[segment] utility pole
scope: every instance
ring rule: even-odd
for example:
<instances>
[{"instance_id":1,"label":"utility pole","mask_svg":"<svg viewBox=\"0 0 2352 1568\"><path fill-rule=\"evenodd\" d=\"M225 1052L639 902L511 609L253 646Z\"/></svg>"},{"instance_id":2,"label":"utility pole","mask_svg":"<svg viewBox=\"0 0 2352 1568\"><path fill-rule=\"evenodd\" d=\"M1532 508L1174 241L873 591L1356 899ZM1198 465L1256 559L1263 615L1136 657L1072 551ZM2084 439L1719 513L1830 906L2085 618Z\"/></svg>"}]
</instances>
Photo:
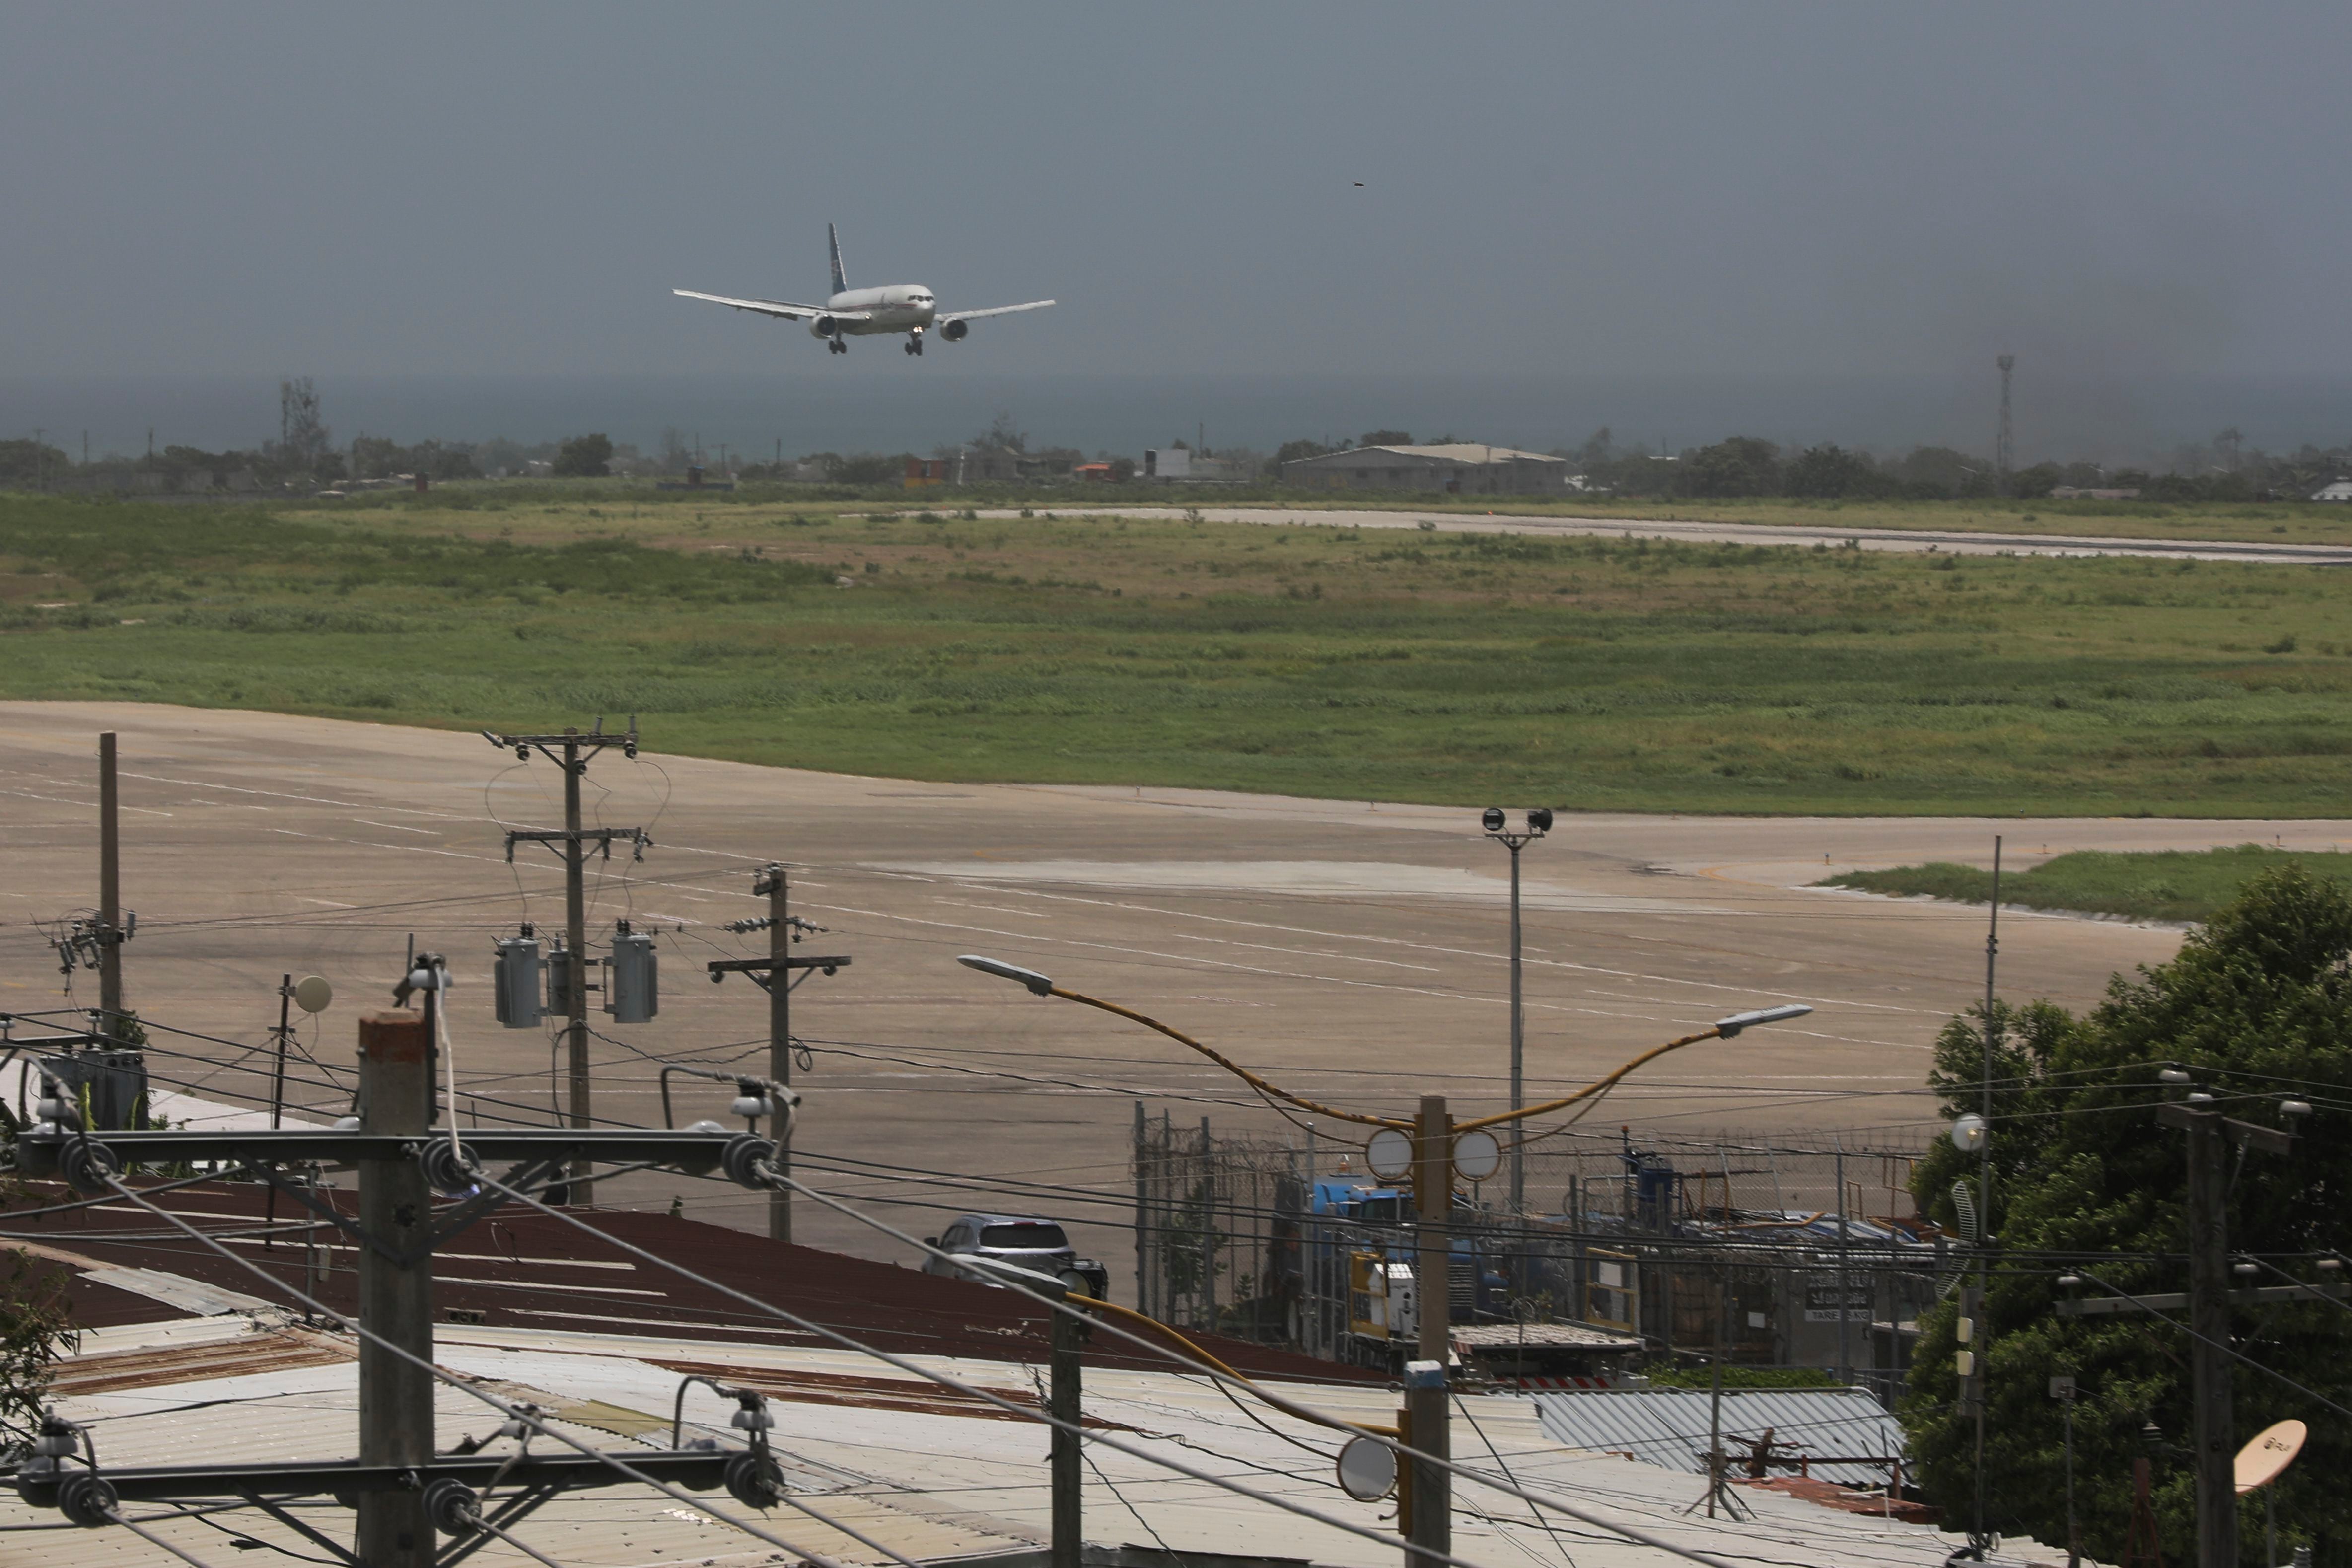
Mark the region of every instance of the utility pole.
<instances>
[{"instance_id":1,"label":"utility pole","mask_svg":"<svg viewBox=\"0 0 2352 1568\"><path fill-rule=\"evenodd\" d=\"M716 983L730 973L744 973L767 992L769 1002L769 1079L789 1089L795 1046L791 1033L789 996L794 984L791 972L817 969L829 976L853 962L847 955L793 957L789 945L824 929L789 913L787 869L781 864L771 862L755 874L753 895L768 899L768 915L727 923L725 929L739 935L764 929L769 932L769 955L763 959L710 962L706 970ZM771 1186L769 1209L771 1239L793 1242L793 1214L790 1189L780 1181ZM772 1119L776 1149L771 1160L780 1178L791 1176L791 1119L780 1109Z\"/></svg>"},{"instance_id":2,"label":"utility pole","mask_svg":"<svg viewBox=\"0 0 2352 1568\"><path fill-rule=\"evenodd\" d=\"M361 1227L404 1257L392 1258L377 1246L361 1246L358 1250L360 1318L373 1332L420 1359L413 1364L370 1338L359 1342L360 1460L362 1465L422 1466L433 1458L434 1402L431 1267L428 1237L433 1215L425 1176L415 1157L359 1159ZM422 1136L431 1127L433 1025L438 993L425 992L425 1012L390 1011L365 1016L359 1022L362 1123L364 1133ZM437 1541L420 1490L364 1491L359 1498L357 1555L369 1568L432 1568Z\"/></svg>"},{"instance_id":3,"label":"utility pole","mask_svg":"<svg viewBox=\"0 0 2352 1568\"><path fill-rule=\"evenodd\" d=\"M775 981L768 986L770 1042L769 1078L789 1087L793 1058L790 1020L790 941L788 873L782 864L770 864L754 889L769 898L770 976ZM781 1183L772 1190L770 1200L770 1233L772 1239L789 1244L793 1239L792 1192ZM789 1123L778 1131L775 1163L780 1173L788 1178L793 1171Z\"/></svg>"},{"instance_id":4,"label":"utility pole","mask_svg":"<svg viewBox=\"0 0 2352 1568\"><path fill-rule=\"evenodd\" d=\"M521 761L534 749L556 762L563 773L565 826L561 832L509 830L506 836L507 858L510 863L518 841L561 842L565 872L566 921L563 963L551 966L551 977L560 978L566 1017L570 1124L583 1131L593 1125L587 992L584 876L585 841L597 840L607 861L614 837L631 839L637 861L652 840L641 827L583 829L580 782L589 760L607 746L620 745L632 760L638 751L635 715L625 734L605 735L600 724L587 735L570 726L560 734L509 735L481 731L496 747L513 750ZM591 1202L591 1162L576 1160L569 1173L567 1201L582 1205Z\"/></svg>"},{"instance_id":5,"label":"utility pole","mask_svg":"<svg viewBox=\"0 0 2352 1568\"><path fill-rule=\"evenodd\" d=\"M1450 1343L1450 1250L1448 1227L1453 1181L1453 1124L1444 1095L1423 1095L1414 1131L1413 1184L1418 1359L1404 1370L1405 1400L1412 1447L1437 1459L1450 1459L1450 1398L1446 1372ZM1409 1462L1404 1483L1412 1489L1412 1514L1405 1568L1441 1568L1437 1553L1451 1554L1451 1472L1435 1466Z\"/></svg>"},{"instance_id":6,"label":"utility pole","mask_svg":"<svg viewBox=\"0 0 2352 1568\"><path fill-rule=\"evenodd\" d=\"M1051 1568L1081 1568L1083 1543L1082 1460L1078 1426L1082 1418L1081 1349L1088 1328L1076 1311L1057 1310L1051 1314L1049 1412L1057 1423L1050 1436L1051 1504Z\"/></svg>"},{"instance_id":7,"label":"utility pole","mask_svg":"<svg viewBox=\"0 0 2352 1568\"><path fill-rule=\"evenodd\" d=\"M2231 1339L2226 1206L2230 1171L2222 1116L2217 1111L2186 1112L2188 1141L2187 1202L2189 1239L2189 1258L2190 1355L2200 1568L2236 1568L2238 1558L2236 1488L2234 1483L2233 1389L2226 1348Z\"/></svg>"},{"instance_id":8,"label":"utility pole","mask_svg":"<svg viewBox=\"0 0 2352 1568\"><path fill-rule=\"evenodd\" d=\"M100 734L100 1001L106 1032L110 1038L121 1035L120 1020L123 1004L121 983L120 870L116 732Z\"/></svg>"},{"instance_id":9,"label":"utility pole","mask_svg":"<svg viewBox=\"0 0 2352 1568\"><path fill-rule=\"evenodd\" d=\"M1987 1527L1987 1483L1985 1459L1988 1435L1985 1383L1989 1371L1989 1325L1981 1305L1989 1290L1992 1215L1990 1163L1993 1073L1998 1030L1995 1016L1996 976L2002 837L1996 835L1986 951L1986 981L1979 1112L1985 1130L1979 1152L1978 1281L1973 1292L1974 1306L1963 1309L1972 1329L1972 1375L1968 1384L1973 1405L1973 1515L1970 1542L1980 1552L1990 1549L1991 1539ZM2008 356L2003 355L2005 389Z\"/></svg>"},{"instance_id":10,"label":"utility pole","mask_svg":"<svg viewBox=\"0 0 2352 1568\"><path fill-rule=\"evenodd\" d=\"M2075 1378L2070 1373L2052 1376L2049 1381L2050 1396L2062 1402L2064 1426L2064 1467L2068 1568L2079 1568L2080 1556L2076 1516L2074 1469L2074 1412L2077 1390ZM2266 1557L2266 1568L2273 1561Z\"/></svg>"}]
</instances>

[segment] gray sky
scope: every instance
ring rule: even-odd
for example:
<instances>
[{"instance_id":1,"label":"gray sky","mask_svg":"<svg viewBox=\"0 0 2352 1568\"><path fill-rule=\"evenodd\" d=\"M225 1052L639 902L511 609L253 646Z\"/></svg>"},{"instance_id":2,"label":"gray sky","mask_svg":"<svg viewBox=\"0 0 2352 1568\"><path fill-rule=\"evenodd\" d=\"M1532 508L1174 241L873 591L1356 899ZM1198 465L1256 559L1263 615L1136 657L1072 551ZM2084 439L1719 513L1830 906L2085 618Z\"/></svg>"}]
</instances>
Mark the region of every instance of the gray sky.
<instances>
[{"instance_id":1,"label":"gray sky","mask_svg":"<svg viewBox=\"0 0 2352 1568\"><path fill-rule=\"evenodd\" d=\"M2008 347L2054 374L2093 380L2184 374L2342 377L2352 351L2341 273L2352 247L2352 8L2336 5L1385 5L1366 4L481 5L33 5L0 9L0 375L736 374L828 368L804 332L669 298L671 286L806 298L824 290L824 223L841 223L853 282L927 281L953 307L1057 296L1059 310L995 324L913 366L878 340L834 370L851 376L1068 374L1828 376L1943 374Z\"/></svg>"}]
</instances>

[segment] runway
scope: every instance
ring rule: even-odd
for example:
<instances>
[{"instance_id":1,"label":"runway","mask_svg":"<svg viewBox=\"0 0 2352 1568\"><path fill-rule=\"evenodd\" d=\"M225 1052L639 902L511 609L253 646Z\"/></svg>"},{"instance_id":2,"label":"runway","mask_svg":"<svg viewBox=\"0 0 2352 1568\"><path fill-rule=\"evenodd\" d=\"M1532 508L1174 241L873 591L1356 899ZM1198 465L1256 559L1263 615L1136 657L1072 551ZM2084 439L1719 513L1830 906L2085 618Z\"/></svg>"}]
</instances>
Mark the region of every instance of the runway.
<instances>
[{"instance_id":1,"label":"runway","mask_svg":"<svg viewBox=\"0 0 2352 1568\"><path fill-rule=\"evenodd\" d=\"M1850 526L1592 518L1564 518L1430 512L1202 506L1199 508L1074 505L1055 514L1180 521L1195 510L1204 521L1464 533L1507 533L1568 538L1636 538L1693 543L1811 548L1817 545L1899 552L2063 557L2118 556L2276 564L2352 565L2352 547L2231 541L2195 541L1940 530L1874 529ZM1016 519L1019 511L981 510L984 519ZM1513 498L1498 497L1497 505L1508 505Z\"/></svg>"},{"instance_id":2,"label":"runway","mask_svg":"<svg viewBox=\"0 0 2352 1568\"><path fill-rule=\"evenodd\" d=\"M709 984L703 963L764 951L718 928L760 910L752 874L772 858L791 863L794 910L828 929L805 950L851 954L852 966L798 991L793 1026L812 1049L798 1148L808 1164L915 1232L987 1196L856 1173L851 1161L1125 1192L1134 1101L1188 1124L1297 1138L1222 1071L1146 1030L961 969L956 954L988 952L1170 1021L1298 1091L1359 1110L1400 1111L1433 1089L1468 1113L1501 1107L1507 1063L1507 858L1464 810L1150 789L923 784L660 755L657 731L635 763L606 752L587 773L589 823L651 830L644 864L592 862L591 939L624 915L658 934L664 1005L656 1021L622 1027L596 1014L596 1113L657 1122L654 1059L764 1062L765 997L741 979ZM28 1012L66 1003L42 926L97 901L96 732L120 732L124 902L139 918L125 956L128 1000L152 1023L220 1037L219 1045L157 1033L157 1069L202 1095L252 1103L267 1097L265 1040L281 973L327 975L338 999L301 1038L347 1084L357 1012L386 1005L410 937L454 963L453 1025L460 1088L485 1119L550 1120L551 1040L495 1025L488 980L492 941L526 919L562 929L561 868L536 845L506 862L502 826L561 826L558 773L463 734L256 713L126 704L0 703L0 1007ZM1804 889L1836 869L1937 858L1984 861L2000 832L2015 866L2076 847L2199 847L2254 838L2316 847L2352 838L2350 823L1562 816L1551 837L1526 850L1528 1085L1538 1094L1570 1089L1643 1048L1752 1005L1802 1000L1811 1017L1663 1059L1610 1101L1605 1119L1669 1131L1919 1139L1934 1117L1920 1087L1936 1030L1983 990L1982 911ZM2179 933L2107 921L2013 914L2003 921L2002 992L2087 1005L2115 971L2168 957ZM755 1226L761 1199L649 1174L604 1184L599 1198ZM807 1215L801 1239L885 1258L905 1250L833 1215ZM298 1065L297 1104L323 1118L345 1106L323 1070ZM680 1082L679 1119L724 1114L725 1090ZM1123 1275L1128 1238L1079 1225L1081 1239ZM75 1001L95 1001L94 978L76 974Z\"/></svg>"}]
</instances>

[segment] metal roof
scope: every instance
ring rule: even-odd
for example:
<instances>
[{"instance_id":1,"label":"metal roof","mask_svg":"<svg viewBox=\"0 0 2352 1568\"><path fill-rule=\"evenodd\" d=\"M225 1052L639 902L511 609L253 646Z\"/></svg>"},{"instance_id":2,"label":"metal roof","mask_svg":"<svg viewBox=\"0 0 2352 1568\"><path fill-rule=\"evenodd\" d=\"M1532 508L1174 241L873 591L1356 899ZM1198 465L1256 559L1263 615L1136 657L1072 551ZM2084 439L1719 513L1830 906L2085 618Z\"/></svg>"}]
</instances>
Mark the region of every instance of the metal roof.
<instances>
[{"instance_id":1,"label":"metal roof","mask_svg":"<svg viewBox=\"0 0 2352 1568\"><path fill-rule=\"evenodd\" d=\"M1598 1452L1620 1454L1654 1465L1703 1473L1711 1428L1713 1394L1707 1390L1615 1390L1533 1395L1544 1431L1563 1445ZM1901 1427L1867 1390L1837 1389L1727 1390L1722 1394L1722 1429L1727 1446L1737 1456L1770 1428L1777 1447L1792 1446L1801 1453L1857 1457L1901 1457L1905 1451ZM1884 1487L1888 1475L1885 1468L1863 1465L1811 1466L1814 1477L1856 1487Z\"/></svg>"},{"instance_id":2,"label":"metal roof","mask_svg":"<svg viewBox=\"0 0 2352 1568\"><path fill-rule=\"evenodd\" d=\"M1641 1338L1570 1322L1512 1323L1454 1325L1448 1331L1454 1343L1470 1348L1512 1349L1523 1345L1529 1348L1570 1348L1628 1352L1642 1349Z\"/></svg>"},{"instance_id":3,"label":"metal roof","mask_svg":"<svg viewBox=\"0 0 2352 1568\"><path fill-rule=\"evenodd\" d=\"M907 1374L848 1352L707 1339L667 1339L467 1325L442 1329L436 1359L450 1372L546 1406L560 1428L618 1454L637 1441L663 1442L679 1373L659 1362L696 1363L776 1390L774 1442L796 1496L844 1523L924 1563L1012 1557L1045 1544L1051 1530L1045 1434L908 1395ZM247 1371L276 1334L232 1331L237 1319L111 1328L90 1336L93 1353L152 1355L155 1378L133 1387L97 1375L61 1405L72 1418L94 1421L101 1459L119 1463L317 1458L350 1453L356 1429L356 1366L347 1361ZM1538 1423L1537 1400L1470 1394L1462 1399L1451 1442L1461 1463L1495 1469L1696 1550L1852 1568L1932 1568L1950 1548L1932 1529L1845 1514L1750 1489L1753 1521L1712 1521L1680 1511L1695 1494L1686 1475L1559 1447ZM1164 1372L1089 1367L1084 1409L1097 1431L1379 1530L1386 1506L1349 1503L1332 1482L1331 1434L1270 1415L1281 1436L1256 1426L1204 1379ZM1399 1547L1334 1530L1092 1444L1084 1500L1089 1539L1105 1546L1160 1543L1188 1560L1289 1558L1339 1568L1393 1568ZM654 1564L790 1564L793 1559L661 1494L626 1484L557 1499L517 1528L523 1540L572 1568L646 1568ZM1458 1489L1454 1551L1495 1568L1570 1551L1580 1568L1674 1568L1670 1557L1557 1515L1546 1529L1508 1496L1465 1483ZM56 1521L0 1489L0 1559L14 1568L179 1568L177 1562L121 1530L22 1530ZM314 1556L317 1550L251 1510L149 1526L207 1563L244 1561L231 1535ZM1387 1387L1289 1384L1286 1394L1344 1419L1386 1420L1397 1398ZM770 1513L765 1526L795 1544L860 1564L882 1561L871 1549L786 1506ZM998 1361L920 1356L919 1363L992 1388L1034 1387L1030 1368ZM436 1393L437 1444L493 1427L498 1415L457 1389ZM724 1401L697 1393L686 1404L689 1432L731 1441ZM328 1504L302 1515L339 1540L352 1528L350 1513ZM527 1568L527 1558L496 1543L478 1554L484 1568Z\"/></svg>"},{"instance_id":4,"label":"metal roof","mask_svg":"<svg viewBox=\"0 0 2352 1568\"><path fill-rule=\"evenodd\" d=\"M1366 447L1297 459L1291 466L1334 463L1369 454L1381 453L1439 463L1469 466L1518 462L1534 462L1566 465L1567 459L1549 455L1484 444L1462 443L1431 446L1384 446Z\"/></svg>"}]
</instances>

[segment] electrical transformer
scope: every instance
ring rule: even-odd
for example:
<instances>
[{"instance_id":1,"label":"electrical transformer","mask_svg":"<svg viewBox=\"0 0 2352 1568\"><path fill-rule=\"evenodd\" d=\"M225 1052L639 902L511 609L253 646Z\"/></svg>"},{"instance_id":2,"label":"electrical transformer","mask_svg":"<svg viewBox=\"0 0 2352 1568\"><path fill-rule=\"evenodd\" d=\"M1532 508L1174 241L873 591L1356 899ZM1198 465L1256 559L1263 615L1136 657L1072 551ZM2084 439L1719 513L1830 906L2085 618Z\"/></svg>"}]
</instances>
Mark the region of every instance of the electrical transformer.
<instances>
[{"instance_id":1,"label":"electrical transformer","mask_svg":"<svg viewBox=\"0 0 2352 1568\"><path fill-rule=\"evenodd\" d=\"M494 966L497 1021L509 1028L531 1028L539 1026L542 1014L541 993L542 964L541 945L528 925L520 936L497 941Z\"/></svg>"},{"instance_id":2,"label":"electrical transformer","mask_svg":"<svg viewBox=\"0 0 2352 1568\"><path fill-rule=\"evenodd\" d=\"M571 954L560 935L546 958L544 968L546 976L545 1008L546 1013L568 1017L570 1014L571 987L574 978Z\"/></svg>"},{"instance_id":3,"label":"electrical transformer","mask_svg":"<svg viewBox=\"0 0 2352 1568\"><path fill-rule=\"evenodd\" d=\"M626 921L618 921L613 941L604 1010L618 1023L643 1023L657 1015L657 958L651 934L632 932Z\"/></svg>"}]
</instances>

